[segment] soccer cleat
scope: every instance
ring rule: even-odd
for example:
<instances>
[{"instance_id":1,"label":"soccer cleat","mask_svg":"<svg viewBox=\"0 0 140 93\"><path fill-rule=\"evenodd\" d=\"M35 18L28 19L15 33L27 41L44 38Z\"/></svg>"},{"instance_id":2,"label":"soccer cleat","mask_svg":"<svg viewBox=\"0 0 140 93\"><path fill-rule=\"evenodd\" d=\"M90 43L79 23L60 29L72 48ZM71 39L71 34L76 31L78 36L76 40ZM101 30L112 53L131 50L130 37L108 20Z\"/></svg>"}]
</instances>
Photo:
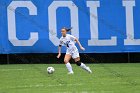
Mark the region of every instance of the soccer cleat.
<instances>
[{"instance_id":1,"label":"soccer cleat","mask_svg":"<svg viewBox=\"0 0 140 93\"><path fill-rule=\"evenodd\" d=\"M90 73L92 73L91 69L88 67L87 66L87 71Z\"/></svg>"},{"instance_id":2,"label":"soccer cleat","mask_svg":"<svg viewBox=\"0 0 140 93\"><path fill-rule=\"evenodd\" d=\"M69 76L71 74L74 74L74 72L68 72Z\"/></svg>"}]
</instances>

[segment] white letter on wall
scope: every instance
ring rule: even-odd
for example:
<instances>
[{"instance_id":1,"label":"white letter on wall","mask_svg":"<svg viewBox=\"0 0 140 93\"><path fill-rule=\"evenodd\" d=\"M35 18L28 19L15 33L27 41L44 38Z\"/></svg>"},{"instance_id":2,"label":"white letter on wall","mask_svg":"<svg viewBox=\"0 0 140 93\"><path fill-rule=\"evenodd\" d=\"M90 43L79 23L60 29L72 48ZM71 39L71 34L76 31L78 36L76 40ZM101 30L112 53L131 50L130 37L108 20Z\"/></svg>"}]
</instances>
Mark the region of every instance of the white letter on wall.
<instances>
[{"instance_id":1,"label":"white letter on wall","mask_svg":"<svg viewBox=\"0 0 140 93\"><path fill-rule=\"evenodd\" d=\"M77 37L78 39L79 37L79 29L78 25L79 27L78 20L78 9L76 5L72 6L73 4L73 2L71 1L53 1L53 2L48 8L48 13L49 27L49 31L50 29L49 34L49 38L54 45L57 46L59 44L59 40L57 36L57 23L56 14L56 10L60 7L68 7L70 11L71 17L71 27L73 27L72 32L71 30L71 34ZM53 33L50 31L54 31L52 32L56 34L51 34Z\"/></svg>"},{"instance_id":2,"label":"white letter on wall","mask_svg":"<svg viewBox=\"0 0 140 93\"><path fill-rule=\"evenodd\" d=\"M140 39L134 39L134 27L133 14L133 8L135 5L135 1L131 1L130 0L126 1L123 1L123 6L125 7L126 11L126 31L127 37L124 41L124 45L140 45Z\"/></svg>"},{"instance_id":3,"label":"white letter on wall","mask_svg":"<svg viewBox=\"0 0 140 93\"><path fill-rule=\"evenodd\" d=\"M30 1L12 1L11 3L7 8L8 23L8 37L10 42L15 46L33 46L38 40L38 33L36 32L31 32L30 34L30 38L27 40L19 40L16 36L16 25L15 21L16 23L15 12L16 8L21 7L25 7L29 9L29 14L32 15L37 15L37 9L35 5Z\"/></svg>"},{"instance_id":4,"label":"white letter on wall","mask_svg":"<svg viewBox=\"0 0 140 93\"><path fill-rule=\"evenodd\" d=\"M88 45L91 46L116 46L117 44L116 37L111 37L111 40L99 40L98 29L98 21L97 7L100 7L100 2L98 1L87 1L87 6L89 7L90 11L90 26L91 36L91 40L88 40ZM96 15L97 18L93 17L92 15L93 13L95 17Z\"/></svg>"}]
</instances>

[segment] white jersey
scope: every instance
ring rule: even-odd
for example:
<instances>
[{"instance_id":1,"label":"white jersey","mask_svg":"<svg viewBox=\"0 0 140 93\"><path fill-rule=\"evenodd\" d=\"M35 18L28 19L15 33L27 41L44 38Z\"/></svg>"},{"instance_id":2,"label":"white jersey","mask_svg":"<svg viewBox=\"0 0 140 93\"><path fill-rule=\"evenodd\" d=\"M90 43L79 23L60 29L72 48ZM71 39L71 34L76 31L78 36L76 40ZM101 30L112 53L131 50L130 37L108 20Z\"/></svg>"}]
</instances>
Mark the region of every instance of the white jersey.
<instances>
[{"instance_id":1,"label":"white jersey","mask_svg":"<svg viewBox=\"0 0 140 93\"><path fill-rule=\"evenodd\" d=\"M58 45L66 46L68 50L69 49L75 47L76 47L75 44L75 39L77 38L69 34L66 34L66 37L63 37L63 35L60 39L60 44Z\"/></svg>"},{"instance_id":2,"label":"white jersey","mask_svg":"<svg viewBox=\"0 0 140 93\"><path fill-rule=\"evenodd\" d=\"M73 58L75 58L79 57L79 53L77 47L75 45L76 42L75 41L76 37L73 36L69 34L66 34L66 37L63 37L63 35L60 39L60 44L58 45L66 46L67 48L66 54L70 54Z\"/></svg>"}]
</instances>

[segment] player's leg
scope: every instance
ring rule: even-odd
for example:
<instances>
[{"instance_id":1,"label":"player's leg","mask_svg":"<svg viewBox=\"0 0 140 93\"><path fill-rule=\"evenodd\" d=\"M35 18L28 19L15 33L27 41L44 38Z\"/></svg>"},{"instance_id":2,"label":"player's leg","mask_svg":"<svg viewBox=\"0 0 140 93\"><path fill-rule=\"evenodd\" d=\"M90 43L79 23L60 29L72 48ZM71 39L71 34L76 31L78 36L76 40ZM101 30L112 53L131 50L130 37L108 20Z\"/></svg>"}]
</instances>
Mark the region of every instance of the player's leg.
<instances>
[{"instance_id":1,"label":"player's leg","mask_svg":"<svg viewBox=\"0 0 140 93\"><path fill-rule=\"evenodd\" d=\"M71 64L69 62L71 58L71 55L70 54L66 54L64 60L64 64L65 62L66 67L68 70L68 74L73 74L73 72Z\"/></svg>"},{"instance_id":2,"label":"player's leg","mask_svg":"<svg viewBox=\"0 0 140 93\"><path fill-rule=\"evenodd\" d=\"M77 65L78 66L79 66L83 69L89 72L89 73L93 73L92 72L89 67L88 67L82 62L80 60L79 52L77 51L75 51L72 56L72 57L75 61Z\"/></svg>"}]
</instances>

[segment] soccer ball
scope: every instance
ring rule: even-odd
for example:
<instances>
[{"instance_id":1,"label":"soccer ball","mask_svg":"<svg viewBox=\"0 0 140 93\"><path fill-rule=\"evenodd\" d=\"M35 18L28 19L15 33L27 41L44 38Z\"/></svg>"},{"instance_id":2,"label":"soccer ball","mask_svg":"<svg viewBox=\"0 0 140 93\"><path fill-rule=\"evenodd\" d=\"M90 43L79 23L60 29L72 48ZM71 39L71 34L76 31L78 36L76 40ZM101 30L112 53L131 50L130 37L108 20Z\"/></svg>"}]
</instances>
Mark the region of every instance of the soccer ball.
<instances>
[{"instance_id":1,"label":"soccer ball","mask_svg":"<svg viewBox=\"0 0 140 93\"><path fill-rule=\"evenodd\" d=\"M48 67L47 70L48 74L53 74L55 70L53 67Z\"/></svg>"}]
</instances>

